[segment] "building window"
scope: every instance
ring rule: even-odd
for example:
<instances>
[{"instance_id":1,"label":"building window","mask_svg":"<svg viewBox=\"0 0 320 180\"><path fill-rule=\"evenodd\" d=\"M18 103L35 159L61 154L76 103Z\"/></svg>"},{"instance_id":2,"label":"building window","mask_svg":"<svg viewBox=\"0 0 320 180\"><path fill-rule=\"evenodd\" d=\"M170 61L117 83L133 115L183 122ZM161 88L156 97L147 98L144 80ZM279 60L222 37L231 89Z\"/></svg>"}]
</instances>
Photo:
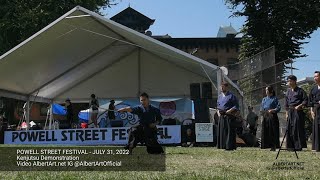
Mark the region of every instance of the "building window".
<instances>
[{"instance_id":1,"label":"building window","mask_svg":"<svg viewBox=\"0 0 320 180\"><path fill-rule=\"evenodd\" d=\"M227 63L227 65L228 69L233 70L237 70L238 68L238 64L239 66L238 61L239 63L238 59L234 58L228 58Z\"/></svg>"},{"instance_id":2,"label":"building window","mask_svg":"<svg viewBox=\"0 0 320 180\"><path fill-rule=\"evenodd\" d=\"M218 59L212 58L207 59L208 62L218 66L219 62L218 64Z\"/></svg>"}]
</instances>

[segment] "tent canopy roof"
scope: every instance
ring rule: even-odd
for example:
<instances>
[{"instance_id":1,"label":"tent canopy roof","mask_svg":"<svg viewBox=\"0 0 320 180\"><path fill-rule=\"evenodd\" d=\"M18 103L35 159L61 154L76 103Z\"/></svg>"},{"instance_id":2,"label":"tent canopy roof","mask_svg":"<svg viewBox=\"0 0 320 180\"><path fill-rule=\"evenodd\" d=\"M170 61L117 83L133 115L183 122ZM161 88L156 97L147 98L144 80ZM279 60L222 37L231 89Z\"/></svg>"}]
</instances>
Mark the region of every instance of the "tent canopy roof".
<instances>
[{"instance_id":1,"label":"tent canopy roof","mask_svg":"<svg viewBox=\"0 0 320 180\"><path fill-rule=\"evenodd\" d=\"M88 10L78 6L65 14L23 42L0 57L0 95L23 100L48 101L61 101L67 98L77 101L89 100L90 94L94 93L100 98L136 98L140 92L147 92L153 97L184 97L189 96L189 83L207 82L211 81L215 90L217 85L218 67L189 54L174 48L145 35L128 28ZM225 77L231 84L235 86L229 78Z\"/></svg>"}]
</instances>

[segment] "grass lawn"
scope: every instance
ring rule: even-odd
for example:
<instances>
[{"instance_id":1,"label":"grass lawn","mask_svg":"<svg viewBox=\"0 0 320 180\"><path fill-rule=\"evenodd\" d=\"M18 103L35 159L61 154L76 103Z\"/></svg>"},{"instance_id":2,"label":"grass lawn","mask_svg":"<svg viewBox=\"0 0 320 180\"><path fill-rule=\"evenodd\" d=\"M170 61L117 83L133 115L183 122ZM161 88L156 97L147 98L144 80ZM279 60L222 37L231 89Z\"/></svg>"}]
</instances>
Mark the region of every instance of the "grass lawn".
<instances>
[{"instance_id":1,"label":"grass lawn","mask_svg":"<svg viewBox=\"0 0 320 180\"><path fill-rule=\"evenodd\" d=\"M0 172L0 179L86 179L90 179L94 180L99 179L154 179L320 179L320 153L311 152L310 150L306 151L298 152L299 158L297 160L293 152L281 151L279 158L275 160L277 152L272 152L268 150L263 150L256 148L238 148L238 150L231 152L208 147L196 147L192 148L172 147L166 147L166 171L162 172L149 172L145 171L139 172L123 171L114 172L98 171L64 171L58 172L44 171L22 172L16 171L4 172ZM275 162L304 162L303 166L304 170L271 170L267 167L272 167Z\"/></svg>"}]
</instances>

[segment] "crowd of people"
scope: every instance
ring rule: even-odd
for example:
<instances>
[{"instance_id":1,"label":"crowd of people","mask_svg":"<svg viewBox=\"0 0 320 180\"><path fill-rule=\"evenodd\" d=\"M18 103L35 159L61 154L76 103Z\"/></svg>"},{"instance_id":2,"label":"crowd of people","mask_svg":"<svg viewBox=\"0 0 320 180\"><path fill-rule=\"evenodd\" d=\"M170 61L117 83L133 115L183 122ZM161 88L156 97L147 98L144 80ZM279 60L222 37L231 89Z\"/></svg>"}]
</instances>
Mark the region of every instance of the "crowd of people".
<instances>
[{"instance_id":1,"label":"crowd of people","mask_svg":"<svg viewBox=\"0 0 320 180\"><path fill-rule=\"evenodd\" d=\"M91 94L89 104L89 111L91 111L91 116L88 115L89 118L90 116L90 121L93 123L95 128L99 128L99 125L97 121L99 112L99 102L95 94ZM67 128L74 128L78 125L75 124L77 124L74 117L74 112L72 103L70 99L68 99L70 98L66 99L64 105L66 113L66 119L68 124ZM108 109L105 109L106 112L107 110L108 117L110 120L114 120L115 118L115 101L113 100L111 100Z\"/></svg>"},{"instance_id":2,"label":"crowd of people","mask_svg":"<svg viewBox=\"0 0 320 180\"><path fill-rule=\"evenodd\" d=\"M311 90L308 97L306 92L301 88L297 86L297 77L293 75L288 76L287 79L288 88L285 97L285 103L284 107L286 112L286 118L287 122L286 131L286 146L289 151L300 151L304 148L307 148L307 142L305 128L305 113L303 109L310 108L313 121L312 140L312 150L316 151L320 151L320 135L319 137L320 128L320 71L315 71L314 76L315 85ZM236 150L236 120L238 117L234 115L239 111L238 98L229 91L227 83L221 83L221 89L222 93L219 95L217 104L218 108L218 112L217 145L218 148L228 150ZM265 90L266 94L261 103L260 112L263 118L261 132L261 149L269 148L273 151L280 147L279 119L277 115L280 111L281 107L274 90L272 86L267 86ZM251 134L256 134L257 124L257 116L252 111L250 106L247 121Z\"/></svg>"},{"instance_id":3,"label":"crowd of people","mask_svg":"<svg viewBox=\"0 0 320 180\"><path fill-rule=\"evenodd\" d=\"M293 75L287 77L288 88L285 97L285 103L284 108L286 112L286 116L287 124L286 129L287 133L286 140L286 146L288 150L300 151L304 148L307 148L307 144L305 128L305 108L310 108L313 121L312 138L312 150L316 151L320 151L320 71L315 71L314 76L315 85L311 90L308 95L303 89L297 86L297 77ZM140 96L141 105L134 107L128 107L117 110L115 109L114 100L110 101L108 115L111 119L115 119L114 111L123 112L129 112L135 114L140 118L140 123L136 126L130 128L129 139L126 148L131 151L140 142L146 144L148 153L163 153L163 150L157 140L157 129L156 125L162 121L160 110L149 103L149 94L143 93ZM243 119L239 115L239 106L237 97L229 91L229 84L225 82L221 82L221 93L218 97L217 106L216 144L218 149L223 149L230 151L237 149L236 140L238 134L237 131L243 123ZM262 116L261 131L261 140L260 147L263 149L269 148L273 151L280 147L279 119L277 113L281 112L281 106L272 86L267 86L265 89L266 96L262 99L260 109L260 115ZM248 109L249 112L246 119L246 128L252 136L256 136L258 121L258 116L253 112L253 108L249 106ZM97 120L99 106L99 102L93 93L89 105L92 111L91 120L97 128L98 127ZM188 128L187 134L182 143L184 147L192 147L195 143L195 138L190 134L194 134L192 130ZM71 125L73 115L71 99L67 99L65 104L67 113L67 118Z\"/></svg>"}]
</instances>

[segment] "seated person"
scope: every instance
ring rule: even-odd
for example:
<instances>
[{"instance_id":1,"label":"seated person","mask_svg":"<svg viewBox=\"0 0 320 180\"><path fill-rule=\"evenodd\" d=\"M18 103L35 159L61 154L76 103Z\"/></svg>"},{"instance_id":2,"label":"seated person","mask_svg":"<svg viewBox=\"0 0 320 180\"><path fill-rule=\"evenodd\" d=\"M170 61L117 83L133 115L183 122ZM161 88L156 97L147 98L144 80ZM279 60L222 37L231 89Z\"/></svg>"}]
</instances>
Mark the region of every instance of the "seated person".
<instances>
[{"instance_id":1,"label":"seated person","mask_svg":"<svg viewBox=\"0 0 320 180\"><path fill-rule=\"evenodd\" d=\"M182 147L193 147L195 143L195 137L191 129L187 129L186 134L183 138L182 141Z\"/></svg>"},{"instance_id":2,"label":"seated person","mask_svg":"<svg viewBox=\"0 0 320 180\"><path fill-rule=\"evenodd\" d=\"M249 106L248 105L248 110L249 112L247 116L247 126L250 130L250 133L254 135L255 136L256 136L258 121L258 117L253 111L253 107Z\"/></svg>"}]
</instances>

